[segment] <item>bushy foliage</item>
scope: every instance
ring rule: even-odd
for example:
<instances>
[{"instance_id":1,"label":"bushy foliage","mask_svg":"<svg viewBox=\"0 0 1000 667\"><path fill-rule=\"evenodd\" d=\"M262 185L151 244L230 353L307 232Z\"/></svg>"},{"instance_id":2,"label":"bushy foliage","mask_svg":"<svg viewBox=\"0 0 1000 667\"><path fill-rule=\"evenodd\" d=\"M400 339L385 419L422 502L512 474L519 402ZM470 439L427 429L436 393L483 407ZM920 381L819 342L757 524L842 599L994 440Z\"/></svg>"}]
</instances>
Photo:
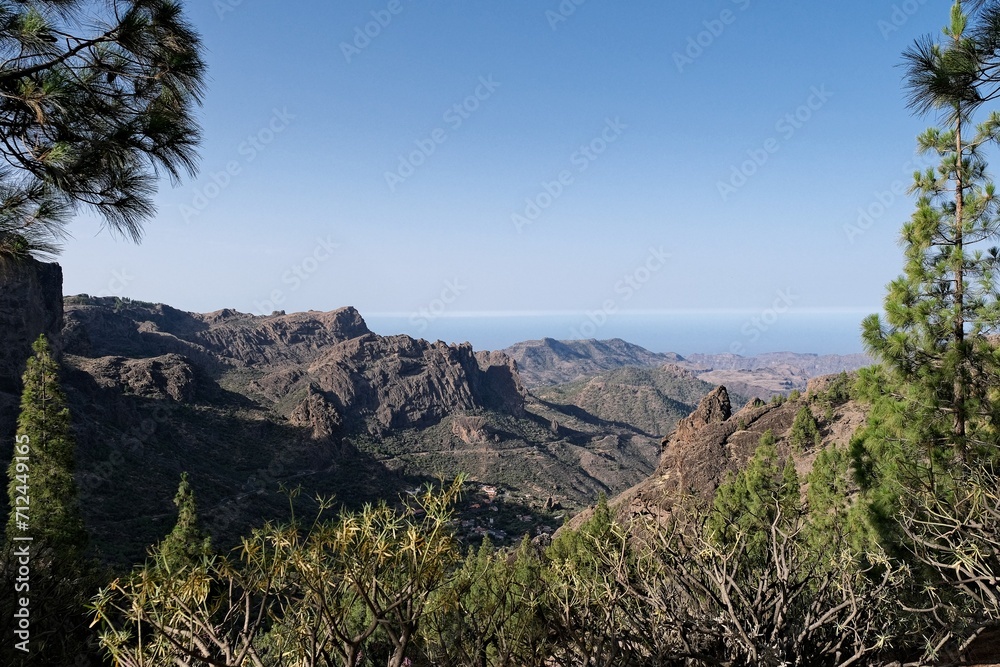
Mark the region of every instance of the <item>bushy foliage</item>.
<instances>
[{"instance_id":1,"label":"bushy foliage","mask_svg":"<svg viewBox=\"0 0 1000 667\"><path fill-rule=\"evenodd\" d=\"M895 593L906 586L908 573L876 550L854 551L840 521L828 519L848 508L843 455L826 468L830 486L814 508L803 503L795 468L776 459L774 437L765 437L749 467L722 487L716 505L705 510L683 502L669 514L652 510L621 523L604 499L576 530L564 529L544 551L525 539L515 551L497 550L488 542L462 557L448 526L457 485L424 494L415 505L396 509L383 505L305 526L267 526L254 532L230 558L208 554L179 568L165 568L162 550L154 550L152 562L103 590L94 607L104 646L120 665L165 663L274 666L355 665L498 667L561 665L635 666L741 664L843 665L877 658L895 645L905 646L914 626L896 603Z\"/></svg>"},{"instance_id":2,"label":"bushy foliage","mask_svg":"<svg viewBox=\"0 0 1000 667\"><path fill-rule=\"evenodd\" d=\"M813 446L818 447L821 445L822 439L817 422L809 406L804 404L797 413L793 423L789 437L791 446L796 453L800 453Z\"/></svg>"},{"instance_id":3,"label":"bushy foliage","mask_svg":"<svg viewBox=\"0 0 1000 667\"><path fill-rule=\"evenodd\" d=\"M781 461L778 457L775 436L769 429L761 437L754 455L743 470L731 476L715 493L713 511L708 516L707 523L708 533L719 545L730 546L741 540L749 540L748 553L759 555L767 546L767 534L776 520L789 518L790 511L799 505L799 481L792 460Z\"/></svg>"}]
</instances>

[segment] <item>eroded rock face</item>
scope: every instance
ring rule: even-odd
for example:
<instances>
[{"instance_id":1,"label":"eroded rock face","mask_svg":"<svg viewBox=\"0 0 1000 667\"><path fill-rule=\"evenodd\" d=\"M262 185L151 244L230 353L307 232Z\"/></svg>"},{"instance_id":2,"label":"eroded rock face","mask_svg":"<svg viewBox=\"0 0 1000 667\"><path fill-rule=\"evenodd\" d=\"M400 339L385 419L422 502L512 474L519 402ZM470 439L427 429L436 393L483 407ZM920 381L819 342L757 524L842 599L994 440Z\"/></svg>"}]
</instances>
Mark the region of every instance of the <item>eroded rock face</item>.
<instances>
[{"instance_id":1,"label":"eroded rock face","mask_svg":"<svg viewBox=\"0 0 1000 667\"><path fill-rule=\"evenodd\" d=\"M363 421L370 432L376 434L394 429L428 425L450 414L483 409L496 409L515 414L523 413L525 396L511 361L502 354L476 355L469 344L453 345L416 340L405 336L383 337L367 334L333 346L308 367L308 376L322 392L326 392L349 424L357 426Z\"/></svg>"},{"instance_id":2,"label":"eroded rock face","mask_svg":"<svg viewBox=\"0 0 1000 667\"><path fill-rule=\"evenodd\" d=\"M224 377L238 393L250 393L271 404L294 424L311 428L314 438L329 437L343 429L380 434L398 428L423 426L455 413L493 408L516 416L523 412L526 393L519 380L514 362L501 352L476 353L469 344L455 345L414 339L407 336L378 336L370 331L357 309L255 316L227 309L205 314L186 313L163 305L74 297L69 300L65 333L67 352L90 360L82 366L100 379L143 395L161 392L177 400L189 400L196 375Z\"/></svg>"},{"instance_id":3,"label":"eroded rock face","mask_svg":"<svg viewBox=\"0 0 1000 667\"><path fill-rule=\"evenodd\" d=\"M312 433L312 438L317 440L329 438L339 431L343 425L343 419L324 394L311 384L308 388L306 397L294 408L289 418L290 423L299 426L306 426L310 428Z\"/></svg>"},{"instance_id":4,"label":"eroded rock face","mask_svg":"<svg viewBox=\"0 0 1000 667\"><path fill-rule=\"evenodd\" d=\"M62 270L58 264L28 260L18 263L0 265L0 435L7 443L14 432L23 372L28 358L32 354L31 346L40 334L45 334L56 351L60 348L59 336L63 321L62 284Z\"/></svg>"},{"instance_id":5,"label":"eroded rock face","mask_svg":"<svg viewBox=\"0 0 1000 667\"><path fill-rule=\"evenodd\" d=\"M467 445L481 445L489 442L490 438L485 419L481 417L460 416L455 418L452 424L452 433Z\"/></svg>"},{"instance_id":6,"label":"eroded rock face","mask_svg":"<svg viewBox=\"0 0 1000 667\"><path fill-rule=\"evenodd\" d=\"M702 399L697 409L689 416L679 421L674 433L664 439L664 446L670 440L683 440L691 438L694 434L709 425L723 423L732 416L731 404L728 392L724 386L719 386Z\"/></svg>"},{"instance_id":7,"label":"eroded rock face","mask_svg":"<svg viewBox=\"0 0 1000 667\"><path fill-rule=\"evenodd\" d=\"M87 371L101 387L114 388L125 393L153 399L164 399L182 403L194 401L196 392L195 369L189 360L182 356L174 354L170 354L146 359L129 359L122 357L105 357L80 363L81 369Z\"/></svg>"}]
</instances>

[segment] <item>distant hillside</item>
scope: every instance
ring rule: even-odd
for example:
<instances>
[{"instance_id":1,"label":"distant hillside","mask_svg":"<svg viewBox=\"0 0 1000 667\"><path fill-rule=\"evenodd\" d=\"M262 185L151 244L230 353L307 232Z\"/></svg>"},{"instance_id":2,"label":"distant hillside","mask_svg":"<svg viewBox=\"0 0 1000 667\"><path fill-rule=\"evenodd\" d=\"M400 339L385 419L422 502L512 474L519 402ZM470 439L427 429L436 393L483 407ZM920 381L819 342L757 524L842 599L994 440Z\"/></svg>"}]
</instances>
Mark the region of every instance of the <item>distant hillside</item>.
<instances>
[{"instance_id":1,"label":"distant hillside","mask_svg":"<svg viewBox=\"0 0 1000 667\"><path fill-rule=\"evenodd\" d=\"M730 354L709 355L695 354L685 357L672 353L655 353L619 339L603 341L589 340L559 341L546 339L519 343L503 351L515 361L523 382L530 389L561 384L594 376L605 371L628 366L652 367L670 364L691 371L700 379L714 386L723 385L740 396L767 398L777 394L786 394L795 389L804 390L810 378L857 369L872 364L871 359L864 354L842 355L826 355L791 353L772 353L749 357Z\"/></svg>"},{"instance_id":2,"label":"distant hillside","mask_svg":"<svg viewBox=\"0 0 1000 667\"><path fill-rule=\"evenodd\" d=\"M747 357L731 354L690 354L684 360L691 365L724 370L752 370L767 368L791 367L815 377L839 373L845 370L852 370L873 364L871 358L864 354L834 355L825 355L782 352L778 353L766 353L751 357Z\"/></svg>"},{"instance_id":3,"label":"distant hillside","mask_svg":"<svg viewBox=\"0 0 1000 667\"><path fill-rule=\"evenodd\" d=\"M170 529L175 511L171 501L182 472L189 472L206 523L220 544L226 544L252 524L288 514L288 501L277 493L279 485L303 488L301 499L330 494L347 506L396 497L438 477L468 473L471 484L463 512L463 531L502 542L558 524L560 504L570 511L590 504L601 493L616 494L644 478L656 467L659 443L634 427L610 423L582 410L541 403L526 392L510 358L499 352L476 352L468 344L452 345L372 333L356 309L257 316L226 310L205 314L187 313L164 305L83 296L67 298L61 341L66 387L79 443L78 476L85 516L95 542L109 560L130 563ZM498 487L487 503L476 490L486 485Z\"/></svg>"},{"instance_id":4,"label":"distant hillside","mask_svg":"<svg viewBox=\"0 0 1000 667\"><path fill-rule=\"evenodd\" d=\"M636 427L653 436L661 437L672 431L677 421L692 412L704 396L713 390L713 386L697 378L692 372L672 364L649 368L628 366L598 374L593 377L565 384L536 389L535 394L541 399L554 404L578 407L604 420L626 424Z\"/></svg>"},{"instance_id":5,"label":"distant hillside","mask_svg":"<svg viewBox=\"0 0 1000 667\"><path fill-rule=\"evenodd\" d=\"M678 362L682 358L675 354L658 354L620 339L559 341L549 338L540 340L520 342L502 351L516 362L523 383L529 388L554 385L567 383L605 371L628 366L653 366Z\"/></svg>"},{"instance_id":6,"label":"distant hillside","mask_svg":"<svg viewBox=\"0 0 1000 667\"><path fill-rule=\"evenodd\" d=\"M839 355L824 355L793 353L769 353L751 357L743 357L731 354L712 355L694 354L685 358L684 365L696 372L699 378L713 385L723 384L732 391L751 397L766 399L778 394L786 394L793 390L804 391L812 378L844 372L850 372L871 365L873 360L865 354Z\"/></svg>"}]
</instances>

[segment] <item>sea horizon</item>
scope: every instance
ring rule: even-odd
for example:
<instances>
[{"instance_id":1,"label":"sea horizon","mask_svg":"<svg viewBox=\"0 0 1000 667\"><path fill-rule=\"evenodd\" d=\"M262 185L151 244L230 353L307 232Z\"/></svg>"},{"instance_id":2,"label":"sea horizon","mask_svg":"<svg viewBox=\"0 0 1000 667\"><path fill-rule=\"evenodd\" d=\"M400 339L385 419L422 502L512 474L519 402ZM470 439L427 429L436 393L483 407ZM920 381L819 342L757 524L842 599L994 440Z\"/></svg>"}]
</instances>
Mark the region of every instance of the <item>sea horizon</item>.
<instances>
[{"instance_id":1,"label":"sea horizon","mask_svg":"<svg viewBox=\"0 0 1000 667\"><path fill-rule=\"evenodd\" d=\"M610 339L618 338L658 353L676 353L681 355L730 353L747 356L778 352L790 352L808 354L862 354L861 321L874 310L776 312L770 311L714 311L624 312L608 314L598 312L514 313L450 313L432 317L427 314L375 313L363 316L371 330L380 335L402 334L433 341L439 340L449 343L471 343L476 350L500 350L520 342L548 338L559 340Z\"/></svg>"}]
</instances>

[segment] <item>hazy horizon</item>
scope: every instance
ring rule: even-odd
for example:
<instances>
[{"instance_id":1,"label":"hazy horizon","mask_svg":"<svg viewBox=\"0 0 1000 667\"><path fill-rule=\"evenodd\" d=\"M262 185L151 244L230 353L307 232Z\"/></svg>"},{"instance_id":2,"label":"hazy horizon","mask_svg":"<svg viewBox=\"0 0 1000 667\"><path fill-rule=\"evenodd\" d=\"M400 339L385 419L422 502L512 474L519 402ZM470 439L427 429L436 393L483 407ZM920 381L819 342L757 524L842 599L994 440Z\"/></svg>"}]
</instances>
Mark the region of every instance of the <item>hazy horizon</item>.
<instances>
[{"instance_id":1,"label":"hazy horizon","mask_svg":"<svg viewBox=\"0 0 1000 667\"><path fill-rule=\"evenodd\" d=\"M914 208L906 190L916 166L915 137L933 121L911 116L901 87L900 52L919 35L938 33L945 17L932 4L849 1L832 5L778 5L738 0L676 5L643 0L625 6L595 1L411 2L261 4L222 0L186 6L205 43L210 66L200 175L173 188L164 180L142 246L115 239L85 213L74 222L62 256L67 292L127 296L200 312L226 307L257 313L357 306L363 313L416 313L442 302L453 312L631 311L766 309L792 286L797 291L795 309L868 309L902 269L897 232Z\"/></svg>"}]
</instances>

